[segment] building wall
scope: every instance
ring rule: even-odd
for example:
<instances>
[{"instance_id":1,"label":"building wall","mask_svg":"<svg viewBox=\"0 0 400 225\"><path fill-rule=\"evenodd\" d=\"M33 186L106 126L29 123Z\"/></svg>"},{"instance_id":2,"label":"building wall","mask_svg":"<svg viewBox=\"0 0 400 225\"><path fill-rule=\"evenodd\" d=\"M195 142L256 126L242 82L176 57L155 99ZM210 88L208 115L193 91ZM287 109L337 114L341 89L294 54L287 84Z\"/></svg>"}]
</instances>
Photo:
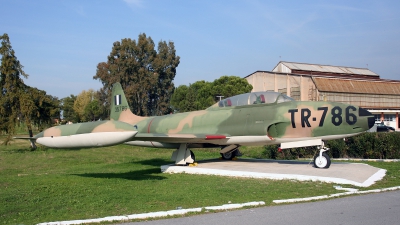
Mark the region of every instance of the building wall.
<instances>
[{"instance_id":1,"label":"building wall","mask_svg":"<svg viewBox=\"0 0 400 225\"><path fill-rule=\"evenodd\" d=\"M253 92L262 91L274 91L283 93L297 100L305 101L310 100L318 100L318 92L313 81L310 76L294 75L269 72L262 71L258 71L247 77L246 78L249 83L253 86Z\"/></svg>"},{"instance_id":2,"label":"building wall","mask_svg":"<svg viewBox=\"0 0 400 225\"><path fill-rule=\"evenodd\" d=\"M319 100L331 101L338 102L355 105L365 108L370 109L383 109L398 108L400 105L400 96L390 95L367 94L351 93L343 93L323 92L319 92Z\"/></svg>"}]
</instances>

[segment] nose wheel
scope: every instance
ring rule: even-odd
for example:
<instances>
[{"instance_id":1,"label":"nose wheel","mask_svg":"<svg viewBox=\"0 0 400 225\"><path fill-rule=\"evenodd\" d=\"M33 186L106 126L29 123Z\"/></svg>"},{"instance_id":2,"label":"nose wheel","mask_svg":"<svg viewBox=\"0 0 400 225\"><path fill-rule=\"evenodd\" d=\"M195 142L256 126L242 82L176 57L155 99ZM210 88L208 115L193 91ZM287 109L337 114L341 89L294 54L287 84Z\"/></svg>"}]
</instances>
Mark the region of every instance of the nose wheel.
<instances>
[{"instance_id":1,"label":"nose wheel","mask_svg":"<svg viewBox=\"0 0 400 225\"><path fill-rule=\"evenodd\" d=\"M321 146L319 146L319 154L317 154L314 158L314 166L317 168L329 168L331 164L331 161L329 155L324 152L330 150L324 146L324 142L323 141Z\"/></svg>"}]
</instances>

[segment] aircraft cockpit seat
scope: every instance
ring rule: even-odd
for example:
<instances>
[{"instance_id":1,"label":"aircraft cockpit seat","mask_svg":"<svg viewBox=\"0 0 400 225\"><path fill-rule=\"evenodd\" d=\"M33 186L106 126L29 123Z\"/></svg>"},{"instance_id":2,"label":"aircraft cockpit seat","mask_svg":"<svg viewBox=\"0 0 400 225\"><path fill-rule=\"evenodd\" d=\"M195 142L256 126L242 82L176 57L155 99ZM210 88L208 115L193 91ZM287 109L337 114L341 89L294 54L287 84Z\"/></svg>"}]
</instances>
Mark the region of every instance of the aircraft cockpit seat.
<instances>
[{"instance_id":1,"label":"aircraft cockpit seat","mask_svg":"<svg viewBox=\"0 0 400 225\"><path fill-rule=\"evenodd\" d=\"M261 103L265 103L265 98L263 94L261 94L260 97Z\"/></svg>"},{"instance_id":2,"label":"aircraft cockpit seat","mask_svg":"<svg viewBox=\"0 0 400 225\"><path fill-rule=\"evenodd\" d=\"M230 99L227 99L227 106L232 106L232 103Z\"/></svg>"}]
</instances>

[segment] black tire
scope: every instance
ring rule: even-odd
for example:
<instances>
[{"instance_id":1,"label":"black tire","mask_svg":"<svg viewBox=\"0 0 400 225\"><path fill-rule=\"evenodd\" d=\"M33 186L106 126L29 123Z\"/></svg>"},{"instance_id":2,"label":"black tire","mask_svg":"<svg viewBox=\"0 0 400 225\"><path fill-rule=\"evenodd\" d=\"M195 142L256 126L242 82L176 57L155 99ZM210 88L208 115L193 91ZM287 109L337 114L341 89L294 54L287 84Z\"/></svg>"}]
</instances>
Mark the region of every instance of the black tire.
<instances>
[{"instance_id":1,"label":"black tire","mask_svg":"<svg viewBox=\"0 0 400 225\"><path fill-rule=\"evenodd\" d=\"M195 159L195 155L190 149L191 158L193 159L193 163L197 161Z\"/></svg>"},{"instance_id":2,"label":"black tire","mask_svg":"<svg viewBox=\"0 0 400 225\"><path fill-rule=\"evenodd\" d=\"M331 164L331 161L329 155L325 153L322 153L322 157L320 160L319 152L314 158L314 166L317 168L329 168Z\"/></svg>"},{"instance_id":3,"label":"black tire","mask_svg":"<svg viewBox=\"0 0 400 225\"><path fill-rule=\"evenodd\" d=\"M226 153L220 153L222 158L222 159L227 160L231 160L236 156L237 150L236 150Z\"/></svg>"}]
</instances>

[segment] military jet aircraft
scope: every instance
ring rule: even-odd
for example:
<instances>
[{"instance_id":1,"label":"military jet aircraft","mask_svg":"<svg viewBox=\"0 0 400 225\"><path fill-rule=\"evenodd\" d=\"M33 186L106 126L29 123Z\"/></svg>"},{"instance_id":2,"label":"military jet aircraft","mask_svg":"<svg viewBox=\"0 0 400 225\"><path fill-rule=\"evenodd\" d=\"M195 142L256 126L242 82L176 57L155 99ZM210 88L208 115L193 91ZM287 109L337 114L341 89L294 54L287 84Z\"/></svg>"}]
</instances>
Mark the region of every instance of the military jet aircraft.
<instances>
[{"instance_id":1,"label":"military jet aircraft","mask_svg":"<svg viewBox=\"0 0 400 225\"><path fill-rule=\"evenodd\" d=\"M231 159L240 153L238 149L242 146L281 144L281 149L288 148L311 146L319 146L320 150L313 160L316 168L330 168L330 157L324 152L330 150L324 146L324 141L348 137L359 134L371 128L375 121L373 115L363 108L336 102L314 101L297 101L283 94L275 92L255 92L243 94L227 98L204 110L158 116L146 117L137 116L132 113L120 83L115 83L113 87L110 120L58 126L48 129L29 139L44 145L57 148L74 148L103 146L124 143L129 145L176 149L171 158L178 165L186 165L195 161L195 156L189 148L200 148L219 147L222 158Z\"/></svg>"}]
</instances>

